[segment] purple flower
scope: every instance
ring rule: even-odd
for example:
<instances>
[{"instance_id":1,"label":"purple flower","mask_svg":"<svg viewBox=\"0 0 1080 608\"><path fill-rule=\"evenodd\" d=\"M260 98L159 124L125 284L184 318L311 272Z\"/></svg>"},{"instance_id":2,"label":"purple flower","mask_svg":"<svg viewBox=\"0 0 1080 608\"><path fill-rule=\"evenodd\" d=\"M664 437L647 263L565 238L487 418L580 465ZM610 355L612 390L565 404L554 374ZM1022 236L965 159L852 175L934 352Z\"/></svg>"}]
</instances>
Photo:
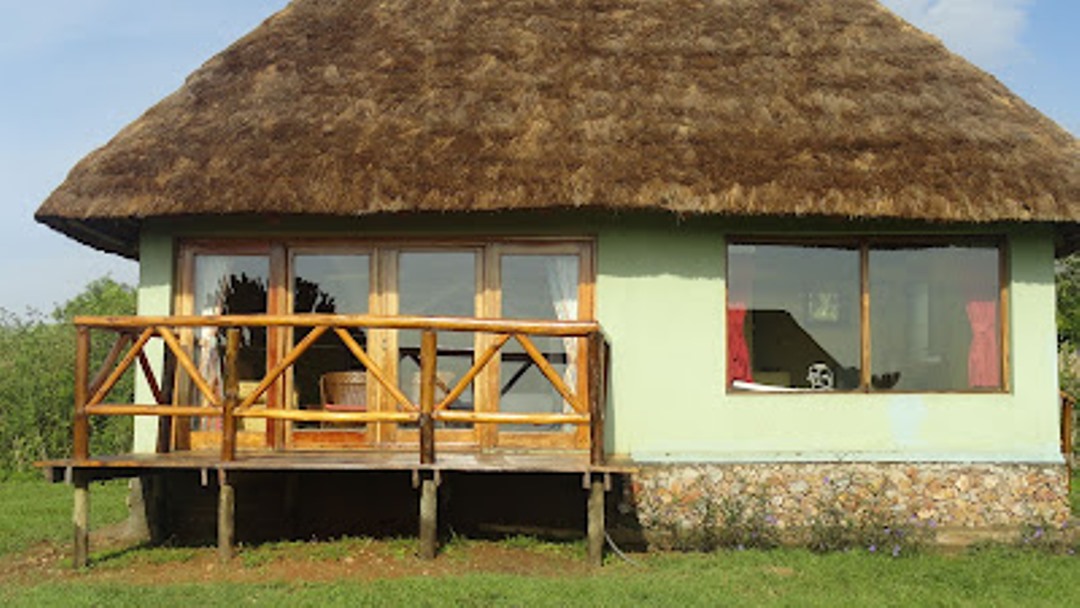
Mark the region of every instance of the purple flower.
<instances>
[{"instance_id":1,"label":"purple flower","mask_svg":"<svg viewBox=\"0 0 1080 608\"><path fill-rule=\"evenodd\" d=\"M868 548L869 552L874 553L876 552L877 548L875 544L871 544Z\"/></svg>"}]
</instances>

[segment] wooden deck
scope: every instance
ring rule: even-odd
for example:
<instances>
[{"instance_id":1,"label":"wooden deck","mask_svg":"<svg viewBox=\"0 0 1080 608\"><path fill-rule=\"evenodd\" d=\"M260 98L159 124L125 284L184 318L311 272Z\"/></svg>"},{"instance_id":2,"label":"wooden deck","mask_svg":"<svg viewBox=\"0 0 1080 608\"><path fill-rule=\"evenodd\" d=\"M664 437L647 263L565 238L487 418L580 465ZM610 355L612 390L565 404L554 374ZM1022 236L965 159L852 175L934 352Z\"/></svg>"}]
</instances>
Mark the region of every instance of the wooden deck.
<instances>
[{"instance_id":1,"label":"wooden deck","mask_svg":"<svg viewBox=\"0 0 1080 608\"><path fill-rule=\"evenodd\" d=\"M612 489L612 475L633 473L632 463L619 461L594 464L588 452L494 451L442 451L435 462L420 462L415 450L339 451L238 452L232 460L223 460L217 451L130 454L44 461L37 464L51 481L71 483L74 487L73 523L75 527L73 561L75 568L87 566L89 559L89 515L91 482L116 478L151 477L192 471L201 475L203 486L216 486L218 494L217 523L218 550L221 561L226 562L233 556L236 536L236 483L251 473L291 476L327 472L397 472L411 475L412 487L418 491L419 555L429 560L437 554L438 491L444 473L580 475L582 489L586 491L587 536L590 562L599 565L603 560L605 493Z\"/></svg>"},{"instance_id":2,"label":"wooden deck","mask_svg":"<svg viewBox=\"0 0 1080 608\"><path fill-rule=\"evenodd\" d=\"M74 485L75 566L87 564L90 481L137 476L150 484L171 482L192 472L201 476L199 487L218 491L217 528L219 552L223 561L232 556L236 529L236 490L263 478L312 480L324 472L398 473L418 491L420 556L433 559L437 548L438 489L446 473L472 473L579 476L588 496L586 505L590 559L599 564L604 540L604 493L611 489L611 475L630 471L630 467L608 461L604 438L609 347L598 322L572 321L364 315L257 315L144 317L80 317L76 319L75 397L73 425L73 457L37 463L53 482L65 481ZM323 374L361 370L365 391L340 404L321 394L319 407L303 407L299 400L294 366L304 357L313 357L313 345L324 335L350 360ZM92 416L152 416L158 419L155 453L102 456L89 453ZM499 380L503 361L536 369L562 406L526 412L503 409L500 399L509 388ZM406 394L396 373L402 349L372 348L357 337L358 332L420 331L419 350L404 354L419 361L417 395ZM364 425L364 444L373 428L373 447L335 440L316 452L296 439L297 425ZM266 367L256 366L241 392L242 330L263 330L268 337ZM137 362L154 403L110 403L108 398L119 381ZM91 331L115 333L115 341L96 374L91 375ZM451 383L439 379L439 359L471 357L471 366ZM439 334L473 334L474 349L463 351L439 346ZM193 422L208 423L216 437L200 450L194 439ZM220 361L194 346L197 330L213 337L211 355L224 347ZM544 353L536 344L537 337L562 339L564 352ZM265 430L258 448L246 444L248 422ZM560 372L554 363L570 364L571 354L576 356L576 375ZM157 339L165 356L151 357L145 348ZM537 427L535 433L501 432L521 425ZM464 426L473 430L467 437L447 434ZM462 408L459 399L472 389L474 397ZM293 344L290 331L304 336ZM521 351L502 350L513 342Z\"/></svg>"},{"instance_id":3,"label":"wooden deck","mask_svg":"<svg viewBox=\"0 0 1080 608\"><path fill-rule=\"evenodd\" d=\"M389 471L507 473L576 473L584 475L629 473L633 471L632 463L625 461L608 462L602 465L591 464L589 454L584 452L441 452L435 463L419 463L415 451L405 450L395 451L373 450L331 451L313 451L263 452L239 452L235 460L222 462L219 454L213 451L157 453L96 456L85 459L58 459L37 463L45 472L46 478L54 482L70 481L73 472L78 471L95 480L140 476L158 471L189 470L292 472L313 471Z\"/></svg>"}]
</instances>

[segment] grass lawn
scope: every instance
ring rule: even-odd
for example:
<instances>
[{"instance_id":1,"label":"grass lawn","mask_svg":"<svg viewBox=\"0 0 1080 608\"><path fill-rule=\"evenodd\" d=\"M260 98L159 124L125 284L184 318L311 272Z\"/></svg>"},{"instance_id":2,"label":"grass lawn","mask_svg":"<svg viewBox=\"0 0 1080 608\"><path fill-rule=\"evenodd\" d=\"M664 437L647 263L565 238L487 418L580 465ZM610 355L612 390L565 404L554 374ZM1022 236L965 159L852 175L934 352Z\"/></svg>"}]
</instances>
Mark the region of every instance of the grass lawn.
<instances>
[{"instance_id":1,"label":"grass lawn","mask_svg":"<svg viewBox=\"0 0 1080 608\"><path fill-rule=\"evenodd\" d=\"M657 553L631 555L632 564L610 555L603 569L593 570L585 565L583 543L549 543L521 537L497 543L464 539L452 539L433 563L415 558L416 539L383 540L351 539L319 543L278 543L241 548L238 557L225 567L217 563L213 547L96 548L91 569L77 573L68 568L70 488L35 482L0 485L0 606L169 606L245 604L299 606L407 605L412 606L637 606L834 606L839 605L1080 606L1080 556L1056 555L1001 546L948 555L933 551L895 558L861 552L820 555L794 549L703 554ZM122 518L123 483L93 488L94 508L98 524ZM1080 502L1080 477L1073 476L1073 504Z\"/></svg>"},{"instance_id":2,"label":"grass lawn","mask_svg":"<svg viewBox=\"0 0 1080 608\"><path fill-rule=\"evenodd\" d=\"M68 540L72 535L71 517L73 489L65 484L49 484L40 479L21 480L0 482L0 556L21 551L38 542L45 541ZM98 527L123 520L127 514L126 500L127 492L126 480L118 480L106 483L94 483L91 489L91 503L92 527Z\"/></svg>"},{"instance_id":3,"label":"grass lawn","mask_svg":"<svg viewBox=\"0 0 1080 608\"><path fill-rule=\"evenodd\" d=\"M266 582L192 581L168 583L106 578L95 580L99 571L60 581L6 586L0 592L0 600L6 605L43 605L146 606L247 604L333 606L378 605L442 606L505 605L552 606L579 605L615 606L638 605L673 606L764 605L834 606L839 605L884 605L1059 606L1080 605L1080 559L1011 550L997 549L955 556L929 554L897 559L855 553L818 555L799 550L702 554L655 554L635 556L638 565L612 561L600 571L555 575L508 574L504 573L424 574L424 563L411 556L401 558L412 574L398 578L307 581L270 576ZM234 568L260 570L260 566L247 566L240 562ZM518 548L523 555L539 548ZM355 563L356 570L362 572L365 564Z\"/></svg>"}]
</instances>

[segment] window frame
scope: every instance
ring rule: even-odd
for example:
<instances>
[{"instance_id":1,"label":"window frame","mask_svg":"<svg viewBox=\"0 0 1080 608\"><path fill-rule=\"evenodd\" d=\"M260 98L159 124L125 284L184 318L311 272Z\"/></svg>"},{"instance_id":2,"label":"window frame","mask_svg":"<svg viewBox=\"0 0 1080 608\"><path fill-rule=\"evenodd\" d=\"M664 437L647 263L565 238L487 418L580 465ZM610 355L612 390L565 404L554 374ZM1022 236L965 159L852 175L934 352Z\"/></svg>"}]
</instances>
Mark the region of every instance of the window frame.
<instances>
[{"instance_id":1,"label":"window frame","mask_svg":"<svg viewBox=\"0 0 1080 608\"><path fill-rule=\"evenodd\" d=\"M257 255L269 257L269 283L267 297L267 314L290 314L293 306L292 286L296 255L328 253L363 253L370 256L369 314L397 314L397 273L399 254L411 252L473 250L476 256L476 317L501 317L500 263L503 255L573 254L579 257L578 320L595 320L596 238L591 236L518 236L414 237L403 236L341 237L276 236L272 237L177 237L175 253L173 310L180 315L196 314L192 302L196 255ZM582 426L570 433L526 433L503 431L488 423L478 423L470 432L442 429L437 431L444 443L458 441L484 449L498 447L524 447L579 448L588 444L588 429ZM356 433L342 432L325 441L303 446L292 445L295 433L291 426L270 419L264 441L252 439L249 447L324 448L343 448L378 445L389 446L408 438L408 431L399 431L391 423L376 425L375 443L356 441ZM498 361L494 361L475 379L478 411L490 411L498 406ZM286 328L268 328L267 369L273 366L287 351L293 332ZM385 368L397 355L397 341L393 330L375 330L374 338L387 343L371 356ZM268 407L275 409L292 407L286 392L293 381L291 372L268 389ZM588 389L584 339L579 346L577 391ZM369 388L370 403L387 401L380 388L372 384ZM484 334L477 334L476 353L495 339ZM395 382L399 370L394 362L392 375ZM188 437L181 438L183 445L190 442ZM187 428L182 423L173 428Z\"/></svg>"},{"instance_id":2,"label":"window frame","mask_svg":"<svg viewBox=\"0 0 1080 608\"><path fill-rule=\"evenodd\" d=\"M725 394L775 396L783 394L791 395L886 394L897 395L916 394L1007 394L1012 392L1012 380L1010 336L1010 292L1011 276L1009 240L1004 234L912 235L824 235L820 237L803 237L768 235L746 235L730 236L726 239L724 253L725 299L724 314L726 328L731 302L731 246L736 245L760 245L818 247L842 247L856 250L859 256L859 325L860 363L859 386L853 389L841 390L787 389L780 391L754 391L735 388L725 375ZM870 273L870 255L873 250L892 247L945 247L964 246L995 248L998 256L997 272L998 332L1001 379L998 387L953 389L913 390L873 389L871 381L872 371L872 355ZM729 341L724 340L725 368L731 364Z\"/></svg>"}]
</instances>

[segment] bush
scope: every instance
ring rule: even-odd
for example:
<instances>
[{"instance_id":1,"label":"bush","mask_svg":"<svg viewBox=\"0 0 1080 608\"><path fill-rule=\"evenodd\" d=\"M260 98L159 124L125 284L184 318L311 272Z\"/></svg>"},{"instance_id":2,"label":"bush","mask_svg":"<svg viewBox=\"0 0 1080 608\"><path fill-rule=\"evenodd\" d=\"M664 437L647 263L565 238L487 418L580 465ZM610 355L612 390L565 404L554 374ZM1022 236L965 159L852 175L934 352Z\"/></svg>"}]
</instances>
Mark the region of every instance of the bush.
<instances>
[{"instance_id":1,"label":"bush","mask_svg":"<svg viewBox=\"0 0 1080 608\"><path fill-rule=\"evenodd\" d=\"M71 448L74 383L75 330L71 320L77 315L126 315L135 313L135 294L131 287L117 283L106 277L92 282L78 296L58 307L49 317L32 310L22 318L0 308L0 351L5 355L0 361L0 478L27 471L36 460L69 456ZM98 453L123 452L130 450L132 438L132 420L128 417L97 417L91 419L91 450ZM91 374L95 371L111 348L114 337L97 331L91 346ZM130 370L112 392L113 399L130 400L133 389L133 374Z\"/></svg>"}]
</instances>

